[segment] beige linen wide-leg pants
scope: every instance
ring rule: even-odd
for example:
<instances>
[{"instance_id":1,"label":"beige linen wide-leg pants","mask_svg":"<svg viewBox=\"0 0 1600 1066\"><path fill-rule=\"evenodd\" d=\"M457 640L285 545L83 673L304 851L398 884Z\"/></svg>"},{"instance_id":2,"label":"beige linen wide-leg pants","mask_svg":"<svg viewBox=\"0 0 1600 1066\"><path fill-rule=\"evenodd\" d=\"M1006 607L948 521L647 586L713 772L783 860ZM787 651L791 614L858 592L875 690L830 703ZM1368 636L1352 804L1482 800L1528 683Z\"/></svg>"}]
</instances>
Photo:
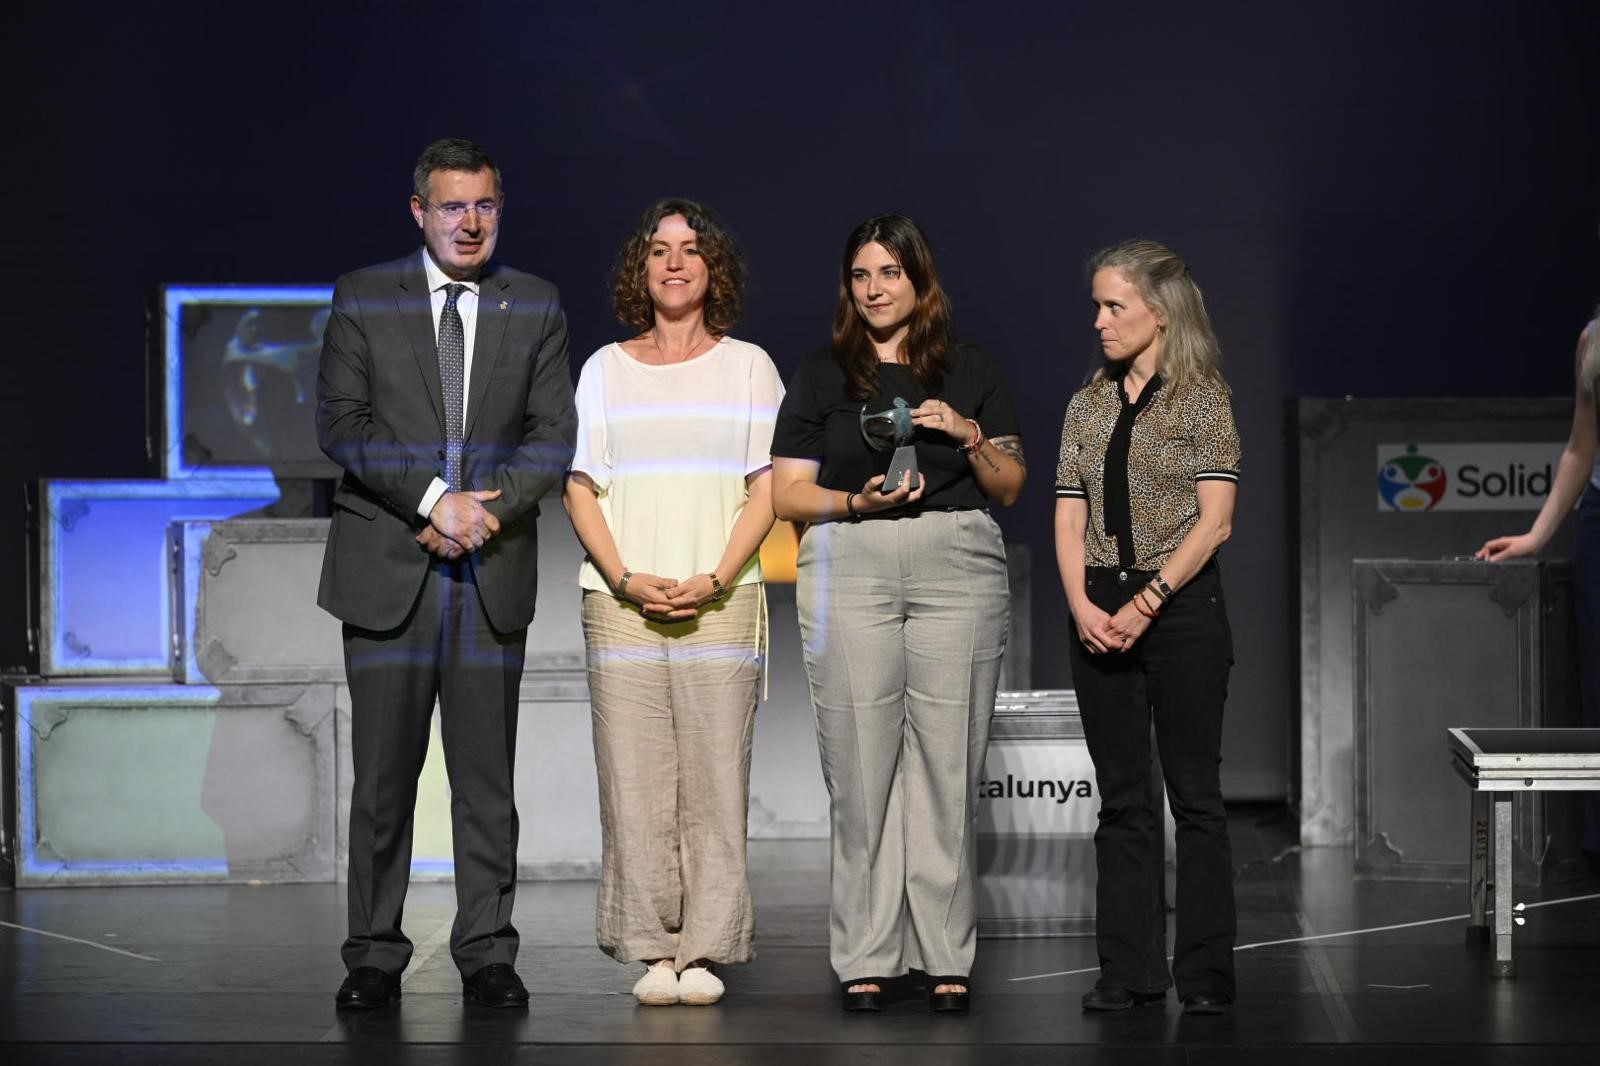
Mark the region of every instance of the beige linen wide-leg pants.
<instances>
[{"instance_id":1,"label":"beige linen wide-leg pants","mask_svg":"<svg viewBox=\"0 0 1600 1066\"><path fill-rule=\"evenodd\" d=\"M647 621L635 606L603 592L585 591L582 604L604 852L596 908L596 935L600 949L620 961L672 959L679 971L697 959L736 964L752 958L753 918L746 868L748 784L759 667L763 595L759 584L744 584L691 620L672 624Z\"/></svg>"}]
</instances>

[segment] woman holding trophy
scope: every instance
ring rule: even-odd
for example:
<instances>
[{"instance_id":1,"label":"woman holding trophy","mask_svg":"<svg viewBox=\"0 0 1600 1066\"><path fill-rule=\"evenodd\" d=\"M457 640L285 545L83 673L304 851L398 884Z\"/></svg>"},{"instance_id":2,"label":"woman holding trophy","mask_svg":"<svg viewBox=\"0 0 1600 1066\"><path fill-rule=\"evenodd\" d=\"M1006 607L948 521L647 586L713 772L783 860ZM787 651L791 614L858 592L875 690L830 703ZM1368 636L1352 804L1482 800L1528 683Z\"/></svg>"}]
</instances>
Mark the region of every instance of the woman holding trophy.
<instances>
[{"instance_id":1,"label":"woman holding trophy","mask_svg":"<svg viewBox=\"0 0 1600 1066\"><path fill-rule=\"evenodd\" d=\"M824 774L831 799L832 859L831 962L840 980L845 1010L880 1010L887 982L915 970L926 975L930 1007L943 1011L967 1010L976 937L973 882L975 798L1008 628L1007 570L1001 534L987 507L1016 501L1026 468L1010 396L992 359L980 348L951 337L949 308L926 237L909 217L884 214L858 225L845 244L831 345L802 362L780 408L773 446L773 502L778 517L805 524L798 557L797 599Z\"/></svg>"}]
</instances>

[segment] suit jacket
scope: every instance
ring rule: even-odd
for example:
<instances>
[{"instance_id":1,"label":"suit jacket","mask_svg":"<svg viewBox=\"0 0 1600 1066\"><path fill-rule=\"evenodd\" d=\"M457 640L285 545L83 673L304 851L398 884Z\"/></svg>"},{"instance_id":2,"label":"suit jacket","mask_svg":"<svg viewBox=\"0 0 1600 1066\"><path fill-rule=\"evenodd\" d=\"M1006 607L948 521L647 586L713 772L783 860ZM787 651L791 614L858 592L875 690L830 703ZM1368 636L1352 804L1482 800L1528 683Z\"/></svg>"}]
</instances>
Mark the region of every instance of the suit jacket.
<instances>
[{"instance_id":1,"label":"suit jacket","mask_svg":"<svg viewBox=\"0 0 1600 1066\"><path fill-rule=\"evenodd\" d=\"M444 406L430 299L420 250L407 258L347 274L337 281L320 360L317 415L319 446L345 471L333 498L333 516L318 596L318 604L345 622L370 630L392 630L405 623L433 557L413 539L426 523L416 510L433 479L444 475ZM525 628L533 618L537 581L537 519L540 498L559 483L572 457L576 426L565 319L553 284L491 262L481 277L471 377L467 385L462 484L465 489L501 489L502 496L484 505L501 522L501 531L469 558L490 624L501 633Z\"/></svg>"}]
</instances>

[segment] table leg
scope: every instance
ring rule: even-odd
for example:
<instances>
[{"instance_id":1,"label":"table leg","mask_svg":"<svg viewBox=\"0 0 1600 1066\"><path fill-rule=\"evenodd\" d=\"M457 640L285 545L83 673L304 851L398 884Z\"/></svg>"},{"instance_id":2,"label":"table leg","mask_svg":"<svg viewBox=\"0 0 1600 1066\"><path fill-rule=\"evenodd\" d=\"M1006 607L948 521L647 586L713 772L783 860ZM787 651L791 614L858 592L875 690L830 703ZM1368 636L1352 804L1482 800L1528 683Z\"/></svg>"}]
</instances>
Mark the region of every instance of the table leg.
<instances>
[{"instance_id":1,"label":"table leg","mask_svg":"<svg viewBox=\"0 0 1600 1066\"><path fill-rule=\"evenodd\" d=\"M1487 891L1489 851L1491 831L1490 820L1490 793L1474 789L1471 793L1471 826L1469 882L1470 914L1465 936L1469 943L1488 943L1490 934L1487 921Z\"/></svg>"},{"instance_id":2,"label":"table leg","mask_svg":"<svg viewBox=\"0 0 1600 1066\"><path fill-rule=\"evenodd\" d=\"M1493 793L1494 823L1493 837L1494 851L1494 955L1492 973L1494 977L1514 977L1514 967L1512 951L1513 917L1513 794L1504 792Z\"/></svg>"}]
</instances>

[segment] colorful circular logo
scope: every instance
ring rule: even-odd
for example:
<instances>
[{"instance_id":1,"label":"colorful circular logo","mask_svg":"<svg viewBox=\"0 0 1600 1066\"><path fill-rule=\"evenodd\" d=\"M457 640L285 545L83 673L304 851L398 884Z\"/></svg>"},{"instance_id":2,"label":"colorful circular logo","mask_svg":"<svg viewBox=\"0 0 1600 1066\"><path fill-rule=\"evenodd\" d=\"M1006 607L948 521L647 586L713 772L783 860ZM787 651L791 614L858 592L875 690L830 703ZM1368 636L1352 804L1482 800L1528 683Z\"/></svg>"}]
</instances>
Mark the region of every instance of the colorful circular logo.
<instances>
[{"instance_id":1,"label":"colorful circular logo","mask_svg":"<svg viewBox=\"0 0 1600 1066\"><path fill-rule=\"evenodd\" d=\"M1378 473L1377 484L1380 497L1391 510L1412 512L1432 509L1446 493L1448 479L1443 465L1434 458L1419 454L1416 445L1408 445L1406 455L1393 457L1383 463Z\"/></svg>"}]
</instances>

